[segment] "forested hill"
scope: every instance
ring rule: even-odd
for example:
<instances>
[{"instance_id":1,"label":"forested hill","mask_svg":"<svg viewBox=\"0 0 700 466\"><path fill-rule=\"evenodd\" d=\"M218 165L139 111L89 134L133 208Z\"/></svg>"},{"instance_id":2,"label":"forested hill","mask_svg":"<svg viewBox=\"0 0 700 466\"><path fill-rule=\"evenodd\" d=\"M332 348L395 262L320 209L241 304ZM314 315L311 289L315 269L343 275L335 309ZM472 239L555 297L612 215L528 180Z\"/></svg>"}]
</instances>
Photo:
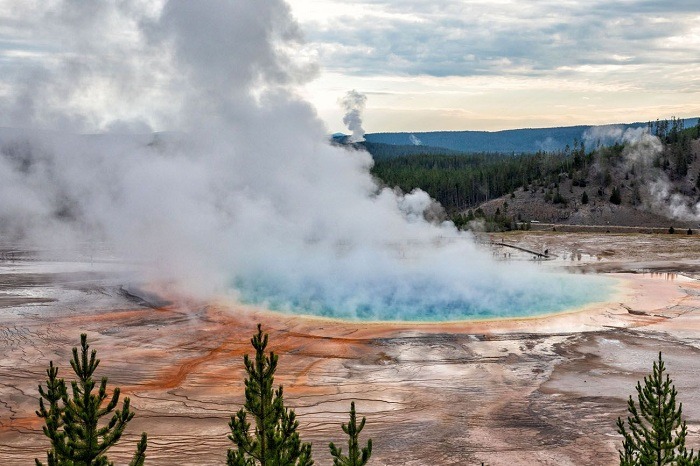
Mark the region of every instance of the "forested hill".
<instances>
[{"instance_id":1,"label":"forested hill","mask_svg":"<svg viewBox=\"0 0 700 466\"><path fill-rule=\"evenodd\" d=\"M593 224L654 224L666 217L696 217L681 212L692 212L700 197L700 124L683 130L679 120L662 121L654 128L658 146L643 143L619 143L590 150L577 142L565 150L516 155L491 153L409 154L399 157L376 157L371 173L386 186L400 188L404 193L419 188L441 203L455 223L462 224L471 220L471 216L463 214L470 209L479 209L508 226L522 218L544 222L563 222ZM641 217L644 212L657 215L642 221ZM500 213L495 210L502 205Z\"/></svg>"},{"instance_id":2,"label":"forested hill","mask_svg":"<svg viewBox=\"0 0 700 466\"><path fill-rule=\"evenodd\" d=\"M396 158L415 155L466 155L462 153L439 147L435 147L423 145L402 145L379 143L375 143L364 141L356 144L358 147L362 147L372 155L373 159L380 160Z\"/></svg>"},{"instance_id":3,"label":"forested hill","mask_svg":"<svg viewBox=\"0 0 700 466\"><path fill-rule=\"evenodd\" d=\"M616 138L629 128L647 127L648 123L632 123L627 124L592 126L578 126L547 128L505 130L492 132L484 131L455 131L380 133L369 133L365 135L366 142L394 145L439 147L457 152L482 153L490 152L507 153L534 153L540 151L556 151L563 150L577 141L583 142L590 147L598 144L607 145L617 142ZM698 118L683 119L684 127L691 127L697 124Z\"/></svg>"}]
</instances>

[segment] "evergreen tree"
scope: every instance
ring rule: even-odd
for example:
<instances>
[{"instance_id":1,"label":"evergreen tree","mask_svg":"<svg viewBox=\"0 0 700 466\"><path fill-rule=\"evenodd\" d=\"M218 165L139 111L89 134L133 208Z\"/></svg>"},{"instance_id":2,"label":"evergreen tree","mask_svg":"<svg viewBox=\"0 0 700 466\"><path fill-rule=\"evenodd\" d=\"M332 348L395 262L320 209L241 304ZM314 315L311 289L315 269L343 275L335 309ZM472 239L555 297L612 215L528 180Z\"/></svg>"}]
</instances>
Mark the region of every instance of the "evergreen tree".
<instances>
[{"instance_id":1,"label":"evergreen tree","mask_svg":"<svg viewBox=\"0 0 700 466\"><path fill-rule=\"evenodd\" d=\"M273 391L274 375L279 357L272 352L265 354L269 336L263 333L258 323L258 333L250 340L256 352L255 358L252 362L248 355L244 355L244 364L249 377L245 379L245 405L229 422L231 433L228 437L237 447L228 450L227 464L231 466L310 466L314 463L311 457L311 445L300 441L299 435L296 431L298 426L294 411L284 407L282 386ZM248 413L252 415L256 427L251 433L251 425L246 418Z\"/></svg>"},{"instance_id":2,"label":"evergreen tree","mask_svg":"<svg viewBox=\"0 0 700 466\"><path fill-rule=\"evenodd\" d=\"M611 194L610 198L610 202L614 204L619 205L621 204L621 193L619 188L615 187L614 187Z\"/></svg>"},{"instance_id":3,"label":"evergreen tree","mask_svg":"<svg viewBox=\"0 0 700 466\"><path fill-rule=\"evenodd\" d=\"M77 348L73 348L73 358L70 362L78 380L71 382L71 393L69 394L64 379L57 378L58 370L51 361L47 372L48 376L46 390L39 386L40 406L37 415L45 419L44 433L51 441L51 449L47 453L47 462L49 466L105 466L111 464L105 454L120 438L128 422L133 418L134 414L130 409L130 401L128 397L123 400L122 409L115 409L119 403L120 389L115 387L109 402L107 392L107 378L102 377L97 394L92 392L96 386L93 375L100 362L94 349L88 358L89 347L86 334L82 334L80 356ZM144 464L147 445L147 435L143 432L130 466L140 466ZM100 428L98 421L114 411L114 413L107 423ZM37 466L43 463L36 459ZM48 409L44 401L48 401Z\"/></svg>"},{"instance_id":4,"label":"evergreen tree","mask_svg":"<svg viewBox=\"0 0 700 466\"><path fill-rule=\"evenodd\" d=\"M65 437L61 428L63 426L62 413L60 402L67 396L66 391L66 386L64 380L57 378L58 368L53 365L53 361L51 361L49 367L46 371L47 375L47 387L46 392L40 384L39 391L41 397L39 400L40 409L35 414L45 419L45 426L43 426L43 432L50 439L52 447L47 453L47 462L48 466L57 466L60 462L56 452L65 450ZM48 401L48 411L45 406L44 400ZM41 465L39 460L35 459L37 465Z\"/></svg>"},{"instance_id":5,"label":"evergreen tree","mask_svg":"<svg viewBox=\"0 0 700 466\"><path fill-rule=\"evenodd\" d=\"M358 438L360 433L364 427L366 419L363 417L358 427L356 420L355 403L351 401L350 419L350 423L341 425L342 429L348 436L348 456L342 456L342 449L336 447L332 441L329 445L331 454L334 458L333 463L334 466L365 466L371 456L372 448L372 440L369 439L366 447L360 449Z\"/></svg>"},{"instance_id":6,"label":"evergreen tree","mask_svg":"<svg viewBox=\"0 0 700 466\"><path fill-rule=\"evenodd\" d=\"M560 192L558 188L556 192L554 195L552 200L554 204L564 204L564 205L568 204L568 202L565 197L563 197L560 193Z\"/></svg>"},{"instance_id":7,"label":"evergreen tree","mask_svg":"<svg viewBox=\"0 0 700 466\"><path fill-rule=\"evenodd\" d=\"M608 187L611 185L612 181L612 177L610 172L608 171L606 171L604 175L602 184L606 187Z\"/></svg>"},{"instance_id":8,"label":"evergreen tree","mask_svg":"<svg viewBox=\"0 0 700 466\"><path fill-rule=\"evenodd\" d=\"M589 198L586 191L584 191L581 198L581 203L585 205L586 204L588 204L589 200Z\"/></svg>"},{"instance_id":9,"label":"evergreen tree","mask_svg":"<svg viewBox=\"0 0 700 466\"><path fill-rule=\"evenodd\" d=\"M630 395L628 402L629 415L625 423L621 418L616 419L618 431L623 437L622 450L619 450L620 466L678 465L683 466L700 466L700 457L693 455L693 451L687 452L685 445L687 431L686 422L682 420L682 403L676 404L677 392L669 376L664 377L665 365L659 352L659 360L653 364L652 374L644 379L644 386L639 381L636 387L639 409Z\"/></svg>"}]
</instances>

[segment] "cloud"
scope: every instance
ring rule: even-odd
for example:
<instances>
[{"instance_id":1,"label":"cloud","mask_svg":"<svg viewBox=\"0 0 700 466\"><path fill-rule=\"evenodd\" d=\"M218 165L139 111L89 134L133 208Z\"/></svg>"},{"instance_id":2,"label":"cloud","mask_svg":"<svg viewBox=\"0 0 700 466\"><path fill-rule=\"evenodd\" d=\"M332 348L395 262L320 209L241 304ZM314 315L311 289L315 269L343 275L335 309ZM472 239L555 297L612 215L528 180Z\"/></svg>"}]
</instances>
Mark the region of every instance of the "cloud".
<instances>
[{"instance_id":1,"label":"cloud","mask_svg":"<svg viewBox=\"0 0 700 466\"><path fill-rule=\"evenodd\" d=\"M699 68L696 57L700 44L700 6L695 2L664 3L637 0L606 2L505 1L492 2L448 0L436 3L422 0L341 2L334 0L292 0L292 11L297 14L308 41L307 48L315 51L324 72L314 85L312 98L329 126L338 129L343 116L334 107L337 94L356 87L369 95L389 91L404 90L405 100L383 96L372 99L372 109L364 116L368 131L405 131L483 129L494 130L510 128L629 122L632 114L637 121L675 116L692 117L698 113L697 95L700 91ZM449 91L455 98L442 98ZM470 118L464 111L471 111L475 116Z\"/></svg>"},{"instance_id":2,"label":"cloud","mask_svg":"<svg viewBox=\"0 0 700 466\"><path fill-rule=\"evenodd\" d=\"M321 59L328 69L352 74L371 75L391 73L406 75L467 76L490 74L511 74L533 76L584 66L617 65L695 64L697 45L692 42L692 36L697 34L697 16L700 12L697 2L662 3L637 0L629 2L529 2L519 1L497 2L465 2L449 0L438 5L428 1L365 1L355 6L355 11L324 19L317 18L304 23L309 39L321 52ZM669 45L672 38L680 39Z\"/></svg>"}]
</instances>

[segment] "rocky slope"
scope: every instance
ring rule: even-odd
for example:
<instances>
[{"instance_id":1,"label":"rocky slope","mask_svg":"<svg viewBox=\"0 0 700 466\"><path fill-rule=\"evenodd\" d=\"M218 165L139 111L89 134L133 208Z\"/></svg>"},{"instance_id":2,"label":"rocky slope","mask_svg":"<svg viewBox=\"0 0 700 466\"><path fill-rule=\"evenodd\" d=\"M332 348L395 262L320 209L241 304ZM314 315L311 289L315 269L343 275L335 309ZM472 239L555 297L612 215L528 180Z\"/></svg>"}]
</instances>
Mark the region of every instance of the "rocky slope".
<instances>
[{"instance_id":1,"label":"rocky slope","mask_svg":"<svg viewBox=\"0 0 700 466\"><path fill-rule=\"evenodd\" d=\"M700 200L700 156L700 141L696 140L691 142L690 159L685 176L679 176L671 161L664 167L664 160L670 160L671 155L643 153L627 148L618 155L607 159L597 156L590 165L578 171L562 172L557 180L546 184L533 183L526 188L520 188L513 193L484 203L480 207L487 216L501 215L523 222L529 221L567 225L584 225L673 228L682 230L698 228L700 210L696 206ZM616 188L620 193L619 204L612 197Z\"/></svg>"}]
</instances>

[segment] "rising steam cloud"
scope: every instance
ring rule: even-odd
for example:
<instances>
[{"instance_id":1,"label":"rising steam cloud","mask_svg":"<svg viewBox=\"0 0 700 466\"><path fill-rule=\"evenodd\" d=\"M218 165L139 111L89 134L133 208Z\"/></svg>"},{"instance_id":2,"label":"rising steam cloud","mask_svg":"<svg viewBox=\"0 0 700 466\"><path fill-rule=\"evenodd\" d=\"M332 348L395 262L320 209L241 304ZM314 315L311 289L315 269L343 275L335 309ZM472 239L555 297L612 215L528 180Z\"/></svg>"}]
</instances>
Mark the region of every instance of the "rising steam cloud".
<instances>
[{"instance_id":1,"label":"rising steam cloud","mask_svg":"<svg viewBox=\"0 0 700 466\"><path fill-rule=\"evenodd\" d=\"M695 221L700 220L700 205L693 196L677 191L666 171L654 165L654 161L664 152L664 145L658 137L650 134L646 128L627 129L620 137L626 144L623 154L627 169L633 169L640 175L642 182L643 196L648 208L662 215L684 221Z\"/></svg>"},{"instance_id":2,"label":"rising steam cloud","mask_svg":"<svg viewBox=\"0 0 700 466\"><path fill-rule=\"evenodd\" d=\"M429 223L424 214L433 204L424 192L403 195L377 185L369 175L370 155L328 145L327 132L311 106L299 98L294 87L316 76L316 64L299 59L302 34L282 0L233 1L93 2L66 0L16 5L12 12L13 35L35 41L32 52L2 63L0 90L0 201L0 228L5 238L44 248L67 248L80 252L102 244L116 257L143 265L141 279L168 283L202 297L234 292L244 299L284 309L373 318L414 318L427 310L445 310L448 317L462 318L465 307L492 315L512 311L514 301L522 303L518 312L541 312L579 303L592 289L591 281L548 276L524 264L499 265L450 223ZM346 99L354 139L363 135L359 118L365 96L351 91ZM393 314L379 315L377 309L393 309Z\"/></svg>"},{"instance_id":3,"label":"rising steam cloud","mask_svg":"<svg viewBox=\"0 0 700 466\"><path fill-rule=\"evenodd\" d=\"M367 99L366 95L362 94L355 90L352 90L347 92L340 102L345 112L343 119L343 122L352 133L350 137L350 142L360 142L364 140L365 131L362 126L362 113L365 107Z\"/></svg>"}]
</instances>

